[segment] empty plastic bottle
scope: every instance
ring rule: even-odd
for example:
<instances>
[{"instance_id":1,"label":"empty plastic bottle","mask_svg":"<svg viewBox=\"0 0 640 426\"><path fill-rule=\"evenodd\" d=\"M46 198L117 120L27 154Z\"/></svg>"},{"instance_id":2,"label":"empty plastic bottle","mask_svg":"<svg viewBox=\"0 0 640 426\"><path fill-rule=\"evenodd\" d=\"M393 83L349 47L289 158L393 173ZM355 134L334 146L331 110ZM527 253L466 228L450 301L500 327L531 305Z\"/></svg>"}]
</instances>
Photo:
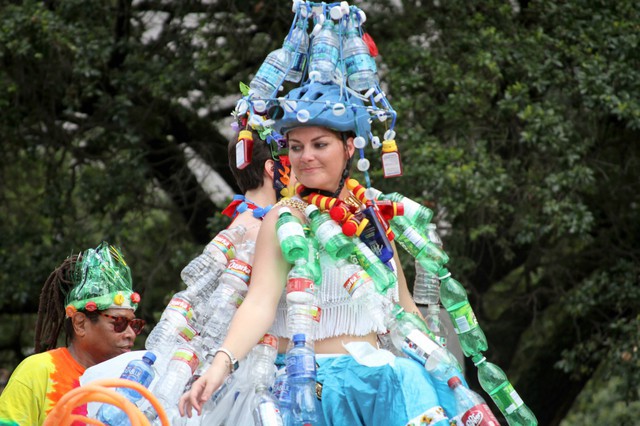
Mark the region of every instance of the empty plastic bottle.
<instances>
[{"instance_id":1,"label":"empty plastic bottle","mask_svg":"<svg viewBox=\"0 0 640 426\"><path fill-rule=\"evenodd\" d=\"M320 244L333 259L343 259L347 257L353 252L354 244L347 236L343 234L341 228L336 222L332 220L328 213L322 213L315 205L311 204L305 208L305 214L309 219L312 230Z\"/></svg>"},{"instance_id":2,"label":"empty plastic bottle","mask_svg":"<svg viewBox=\"0 0 640 426\"><path fill-rule=\"evenodd\" d=\"M157 357L151 352L146 352L141 360L132 360L126 367L120 378L130 380L139 383L147 388L153 380L155 374L152 367ZM131 424L128 415L121 409L113 405L106 403L102 405L97 414L97 419L109 426L125 426ZM128 388L123 387L121 388L116 388L116 392L124 396L130 401L135 404L142 399L142 395L138 391Z\"/></svg>"},{"instance_id":3,"label":"empty plastic bottle","mask_svg":"<svg viewBox=\"0 0 640 426\"><path fill-rule=\"evenodd\" d=\"M339 60L340 52L340 42L333 23L330 19L324 21L320 31L315 35L311 41L309 71L309 77L314 81L322 83L327 83L333 81L333 76Z\"/></svg>"},{"instance_id":4,"label":"empty plastic bottle","mask_svg":"<svg viewBox=\"0 0 640 426\"><path fill-rule=\"evenodd\" d=\"M296 24L296 26L285 40L284 46L292 52L292 64L290 69L286 76L286 80L296 83L301 81L304 69L306 65L309 47L309 36L307 32L307 20L300 19Z\"/></svg>"},{"instance_id":5,"label":"empty plastic bottle","mask_svg":"<svg viewBox=\"0 0 640 426\"><path fill-rule=\"evenodd\" d=\"M474 312L469 303L466 290L459 282L452 278L450 273L446 268L442 268L439 273L441 282L440 293L441 302L450 315L452 321L462 349L465 356L472 357L487 350L488 346L486 338L484 333L480 327Z\"/></svg>"},{"instance_id":6,"label":"empty plastic bottle","mask_svg":"<svg viewBox=\"0 0 640 426\"><path fill-rule=\"evenodd\" d=\"M273 388L273 396L278 402L281 417L284 425L289 426L291 425L291 400L290 389L287 375L285 369L279 371L276 377Z\"/></svg>"},{"instance_id":7,"label":"empty plastic bottle","mask_svg":"<svg viewBox=\"0 0 640 426\"><path fill-rule=\"evenodd\" d=\"M316 393L316 370L315 355L313 351L309 346L305 345L305 334L295 334L293 338L294 345L286 355L286 369L290 386L291 404L291 414L295 425L303 425L307 424L314 425L319 423L320 419L320 409Z\"/></svg>"},{"instance_id":8,"label":"empty plastic bottle","mask_svg":"<svg viewBox=\"0 0 640 426\"><path fill-rule=\"evenodd\" d=\"M368 47L361 37L358 28L350 24L346 37L343 41L343 53L346 71L348 85L354 90L361 92L373 87L378 83L376 66L374 60L371 56Z\"/></svg>"},{"instance_id":9,"label":"empty plastic bottle","mask_svg":"<svg viewBox=\"0 0 640 426\"><path fill-rule=\"evenodd\" d=\"M439 267L447 263L449 259L448 255L434 244L429 241L427 237L416 229L406 217L402 216L396 216L391 221L391 227L396 236L396 240L401 244L404 249L408 252L428 271L437 273Z\"/></svg>"},{"instance_id":10,"label":"empty plastic bottle","mask_svg":"<svg viewBox=\"0 0 640 426\"><path fill-rule=\"evenodd\" d=\"M269 53L258 70L256 74L249 84L250 90L256 99L270 99L274 97L283 82L292 64L293 58L292 52L288 48L282 47Z\"/></svg>"},{"instance_id":11,"label":"empty plastic bottle","mask_svg":"<svg viewBox=\"0 0 640 426\"><path fill-rule=\"evenodd\" d=\"M217 234L207 245L201 254L192 260L181 272L181 277L187 286L191 285L207 270L211 270L219 275L225 268L229 260L235 256L235 246L241 242L243 237L246 232L246 228L242 226L234 226L236 227L226 229Z\"/></svg>"},{"instance_id":12,"label":"empty plastic bottle","mask_svg":"<svg viewBox=\"0 0 640 426\"><path fill-rule=\"evenodd\" d=\"M309 244L308 248L309 254L307 259L309 267L313 273L314 279L316 286L320 286L322 283L322 271L320 267L319 254L320 249L318 240L313 234L309 225L306 223L302 225L304 230L307 243Z\"/></svg>"},{"instance_id":13,"label":"empty plastic bottle","mask_svg":"<svg viewBox=\"0 0 640 426\"><path fill-rule=\"evenodd\" d=\"M452 377L448 382L449 387L453 390L454 395L456 399L456 416L452 419L457 423L451 423L454 424L480 426L499 426L499 423L482 397L470 389L464 386L458 377Z\"/></svg>"},{"instance_id":14,"label":"empty plastic bottle","mask_svg":"<svg viewBox=\"0 0 640 426\"><path fill-rule=\"evenodd\" d=\"M509 424L511 426L534 426L538 424L537 420L533 412L524 403L510 382L502 369L496 365L487 361L485 357L481 355L477 355L473 357L474 365L478 368L478 379L480 384L484 390L493 400Z\"/></svg>"},{"instance_id":15,"label":"empty plastic bottle","mask_svg":"<svg viewBox=\"0 0 640 426\"><path fill-rule=\"evenodd\" d=\"M269 390L273 386L276 368L274 363L277 355L278 340L274 335L266 334L260 341L252 351L252 369L251 373L255 386L255 395L252 407L253 417L256 425L263 426L283 426L283 421L276 400Z\"/></svg>"},{"instance_id":16,"label":"empty plastic bottle","mask_svg":"<svg viewBox=\"0 0 640 426\"><path fill-rule=\"evenodd\" d=\"M296 216L292 215L291 210L287 207L281 207L278 212L279 216L276 225L277 235L283 255L286 261L293 264L299 259L308 258L308 245L301 222Z\"/></svg>"},{"instance_id":17,"label":"empty plastic bottle","mask_svg":"<svg viewBox=\"0 0 640 426\"><path fill-rule=\"evenodd\" d=\"M387 200L402 203L404 207L404 216L409 219L416 228L421 231L426 229L433 216L433 211L430 209L399 193L395 192L387 194L384 194L380 191L372 187L369 187L366 192L366 196L370 199L376 199Z\"/></svg>"},{"instance_id":18,"label":"empty plastic bottle","mask_svg":"<svg viewBox=\"0 0 640 426\"><path fill-rule=\"evenodd\" d=\"M377 291L382 294L385 294L388 289L394 287L397 283L397 278L391 270L383 264L379 257L374 254L367 245L358 238L354 238L356 258L359 264L369 275L373 280Z\"/></svg>"},{"instance_id":19,"label":"empty plastic bottle","mask_svg":"<svg viewBox=\"0 0 640 426\"><path fill-rule=\"evenodd\" d=\"M366 308L370 318L378 328L385 329L385 315L391 308L391 302L377 291L374 282L369 274L358 264L354 264L344 260L338 260L335 265L340 269L341 275L348 277L342 285L353 299Z\"/></svg>"}]
</instances>

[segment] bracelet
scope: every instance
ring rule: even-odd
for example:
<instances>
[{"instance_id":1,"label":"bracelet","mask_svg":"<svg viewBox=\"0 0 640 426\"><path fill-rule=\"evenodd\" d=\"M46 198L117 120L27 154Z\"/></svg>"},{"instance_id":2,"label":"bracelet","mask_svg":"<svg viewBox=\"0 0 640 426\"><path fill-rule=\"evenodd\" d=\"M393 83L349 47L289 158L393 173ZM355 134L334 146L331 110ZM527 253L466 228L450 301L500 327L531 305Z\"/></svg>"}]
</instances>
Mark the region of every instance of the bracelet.
<instances>
[{"instance_id":1,"label":"bracelet","mask_svg":"<svg viewBox=\"0 0 640 426\"><path fill-rule=\"evenodd\" d=\"M229 358L231 362L230 366L230 373L232 373L239 367L239 363L232 353L232 352L225 348L221 347L215 351L214 356L218 353L221 352L227 355Z\"/></svg>"}]
</instances>

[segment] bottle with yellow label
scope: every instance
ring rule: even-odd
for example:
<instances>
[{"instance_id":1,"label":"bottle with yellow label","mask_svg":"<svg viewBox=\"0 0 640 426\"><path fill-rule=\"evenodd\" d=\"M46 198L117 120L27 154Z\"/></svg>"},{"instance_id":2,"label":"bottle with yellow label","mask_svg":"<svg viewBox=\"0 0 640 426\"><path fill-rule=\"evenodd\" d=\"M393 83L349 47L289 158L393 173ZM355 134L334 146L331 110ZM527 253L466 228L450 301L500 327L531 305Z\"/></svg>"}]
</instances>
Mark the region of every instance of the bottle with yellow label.
<instances>
[{"instance_id":1,"label":"bottle with yellow label","mask_svg":"<svg viewBox=\"0 0 640 426\"><path fill-rule=\"evenodd\" d=\"M401 176L403 174L401 161L400 157L395 140L384 140L382 144L382 155L381 157L384 176L386 178Z\"/></svg>"}]
</instances>

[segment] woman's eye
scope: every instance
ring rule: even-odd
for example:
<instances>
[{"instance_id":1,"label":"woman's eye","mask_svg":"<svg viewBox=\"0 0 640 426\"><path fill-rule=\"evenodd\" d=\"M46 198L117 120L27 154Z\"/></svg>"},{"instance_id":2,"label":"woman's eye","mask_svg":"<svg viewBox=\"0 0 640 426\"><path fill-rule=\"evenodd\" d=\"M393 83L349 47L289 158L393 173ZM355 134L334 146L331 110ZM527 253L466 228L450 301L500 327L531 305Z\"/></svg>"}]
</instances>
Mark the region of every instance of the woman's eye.
<instances>
[{"instance_id":1,"label":"woman's eye","mask_svg":"<svg viewBox=\"0 0 640 426\"><path fill-rule=\"evenodd\" d=\"M290 150L294 152L298 152L302 149L300 148L302 147L293 145L289 147Z\"/></svg>"},{"instance_id":2,"label":"woman's eye","mask_svg":"<svg viewBox=\"0 0 640 426\"><path fill-rule=\"evenodd\" d=\"M317 143L316 142L315 147L319 149L323 148L327 146L327 143Z\"/></svg>"}]
</instances>

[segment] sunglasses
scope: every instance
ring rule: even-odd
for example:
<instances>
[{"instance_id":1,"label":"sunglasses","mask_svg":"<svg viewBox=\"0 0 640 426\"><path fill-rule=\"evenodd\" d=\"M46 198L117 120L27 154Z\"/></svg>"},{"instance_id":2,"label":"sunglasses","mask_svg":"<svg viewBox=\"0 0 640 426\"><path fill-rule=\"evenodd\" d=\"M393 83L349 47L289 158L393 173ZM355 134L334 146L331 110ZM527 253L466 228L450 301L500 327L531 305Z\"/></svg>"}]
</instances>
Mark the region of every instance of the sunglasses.
<instances>
[{"instance_id":1,"label":"sunglasses","mask_svg":"<svg viewBox=\"0 0 640 426\"><path fill-rule=\"evenodd\" d=\"M142 332L142 331L146 323L145 320L137 318L129 319L124 316L114 316L106 314L99 312L99 315L109 318L113 320L114 331L117 333L123 333L129 325L137 336Z\"/></svg>"}]
</instances>

